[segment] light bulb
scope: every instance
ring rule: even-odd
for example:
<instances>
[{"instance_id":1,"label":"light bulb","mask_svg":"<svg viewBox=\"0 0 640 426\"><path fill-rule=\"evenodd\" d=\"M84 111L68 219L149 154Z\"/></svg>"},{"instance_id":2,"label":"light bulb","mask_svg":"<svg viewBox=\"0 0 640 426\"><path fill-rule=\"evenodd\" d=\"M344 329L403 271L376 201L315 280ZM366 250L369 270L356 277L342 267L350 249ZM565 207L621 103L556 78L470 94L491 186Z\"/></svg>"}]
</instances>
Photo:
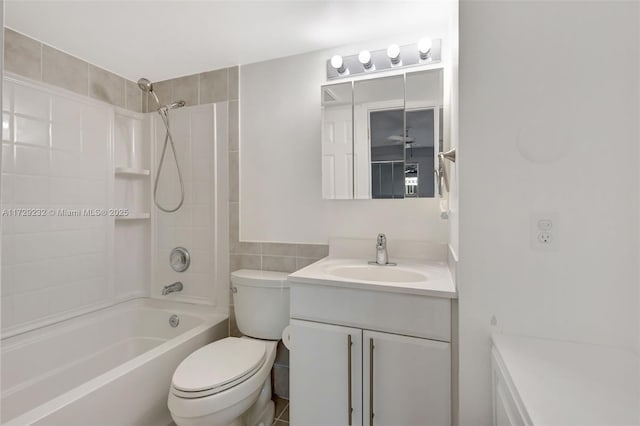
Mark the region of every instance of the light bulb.
<instances>
[{"instance_id":1,"label":"light bulb","mask_svg":"<svg viewBox=\"0 0 640 426\"><path fill-rule=\"evenodd\" d=\"M361 64L362 64L364 68L368 70L372 67L371 54L368 50L363 50L359 52L358 59Z\"/></svg>"},{"instance_id":2,"label":"light bulb","mask_svg":"<svg viewBox=\"0 0 640 426\"><path fill-rule=\"evenodd\" d=\"M420 57L420 59L424 60L428 59L432 46L432 40L426 37L421 39L418 42L418 49Z\"/></svg>"},{"instance_id":3,"label":"light bulb","mask_svg":"<svg viewBox=\"0 0 640 426\"><path fill-rule=\"evenodd\" d=\"M395 65L399 63L400 61L400 48L397 44L393 44L388 47L387 51L387 55L390 59L392 64Z\"/></svg>"},{"instance_id":4,"label":"light bulb","mask_svg":"<svg viewBox=\"0 0 640 426\"><path fill-rule=\"evenodd\" d=\"M343 59L340 55L334 55L333 57L332 55L330 62L332 67L336 69L339 74L340 74L344 73L346 69L345 70Z\"/></svg>"}]
</instances>

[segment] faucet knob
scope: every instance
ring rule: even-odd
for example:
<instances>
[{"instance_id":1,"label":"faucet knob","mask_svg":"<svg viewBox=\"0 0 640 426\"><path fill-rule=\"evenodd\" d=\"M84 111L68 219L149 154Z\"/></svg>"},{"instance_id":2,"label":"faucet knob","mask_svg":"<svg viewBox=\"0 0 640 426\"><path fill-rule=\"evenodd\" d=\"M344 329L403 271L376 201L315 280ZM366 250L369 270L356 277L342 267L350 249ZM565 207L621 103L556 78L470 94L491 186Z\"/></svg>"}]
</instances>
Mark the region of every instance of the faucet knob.
<instances>
[{"instance_id":1,"label":"faucet knob","mask_svg":"<svg viewBox=\"0 0 640 426\"><path fill-rule=\"evenodd\" d=\"M379 233L377 239L377 244L378 246L382 246L386 245L386 237L384 233Z\"/></svg>"}]
</instances>

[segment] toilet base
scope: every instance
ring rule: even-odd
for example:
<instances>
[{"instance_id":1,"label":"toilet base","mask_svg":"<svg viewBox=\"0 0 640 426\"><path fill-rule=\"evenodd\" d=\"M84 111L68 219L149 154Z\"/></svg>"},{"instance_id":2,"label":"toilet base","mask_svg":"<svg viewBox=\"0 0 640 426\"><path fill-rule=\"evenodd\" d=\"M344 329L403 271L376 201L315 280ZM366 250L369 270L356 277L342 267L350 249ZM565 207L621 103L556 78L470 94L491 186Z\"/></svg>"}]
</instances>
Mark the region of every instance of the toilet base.
<instances>
[{"instance_id":1,"label":"toilet base","mask_svg":"<svg viewBox=\"0 0 640 426\"><path fill-rule=\"evenodd\" d=\"M197 418L183 418L176 416L172 413L173 421L179 426L271 426L274 420L275 408L274 402L271 399L271 379L269 374L267 379L259 391L257 398L255 393L251 396L240 402L233 407L229 407L223 412L213 413L210 415ZM242 406L245 401L256 398L254 403L244 412L237 411ZM231 413L236 412L235 416ZM240 414L240 416L234 417Z\"/></svg>"},{"instance_id":2,"label":"toilet base","mask_svg":"<svg viewBox=\"0 0 640 426\"><path fill-rule=\"evenodd\" d=\"M269 378L262 389L257 401L254 404L244 415L236 419L230 424L225 426L271 426L273 423L275 415L275 405L271 399L271 384Z\"/></svg>"},{"instance_id":3,"label":"toilet base","mask_svg":"<svg viewBox=\"0 0 640 426\"><path fill-rule=\"evenodd\" d=\"M271 390L271 376L270 374L261 389L260 393L255 403L247 411L243 416L244 420L244 426L258 426L262 423L266 426L271 426L275 411L274 403L271 399L272 395ZM271 413L271 421L268 420L268 414Z\"/></svg>"},{"instance_id":4,"label":"toilet base","mask_svg":"<svg viewBox=\"0 0 640 426\"><path fill-rule=\"evenodd\" d=\"M247 423L243 426L268 426L272 425L274 420L275 414L275 405L273 401L269 401L269 402L263 409L261 414L255 422L251 424Z\"/></svg>"}]
</instances>

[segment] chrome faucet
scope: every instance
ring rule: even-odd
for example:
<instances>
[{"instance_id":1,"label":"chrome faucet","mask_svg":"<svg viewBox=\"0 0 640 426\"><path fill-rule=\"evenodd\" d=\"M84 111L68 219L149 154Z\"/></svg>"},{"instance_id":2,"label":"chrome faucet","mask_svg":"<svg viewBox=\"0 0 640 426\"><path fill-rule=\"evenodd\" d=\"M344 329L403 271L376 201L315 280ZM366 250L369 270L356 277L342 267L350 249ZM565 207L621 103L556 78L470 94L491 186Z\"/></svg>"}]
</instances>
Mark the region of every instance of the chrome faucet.
<instances>
[{"instance_id":1,"label":"chrome faucet","mask_svg":"<svg viewBox=\"0 0 640 426\"><path fill-rule=\"evenodd\" d=\"M162 291L162 295L167 295L174 292L178 292L183 290L183 286L182 282L179 282L179 281L172 284L164 286L163 290Z\"/></svg>"},{"instance_id":2,"label":"chrome faucet","mask_svg":"<svg viewBox=\"0 0 640 426\"><path fill-rule=\"evenodd\" d=\"M386 244L387 242L385 234L381 233L377 236L376 249L376 261L370 261L369 264L376 264L382 266L394 266L397 264L388 262L388 257L387 248Z\"/></svg>"}]
</instances>

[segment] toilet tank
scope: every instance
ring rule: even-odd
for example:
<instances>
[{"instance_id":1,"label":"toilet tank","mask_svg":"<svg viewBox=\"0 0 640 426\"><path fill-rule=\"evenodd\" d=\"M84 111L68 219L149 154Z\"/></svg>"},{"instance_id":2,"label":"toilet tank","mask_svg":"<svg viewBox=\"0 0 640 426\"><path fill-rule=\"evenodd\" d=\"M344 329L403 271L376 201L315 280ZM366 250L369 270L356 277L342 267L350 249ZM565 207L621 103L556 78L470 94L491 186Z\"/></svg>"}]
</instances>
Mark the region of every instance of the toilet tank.
<instances>
[{"instance_id":1,"label":"toilet tank","mask_svg":"<svg viewBox=\"0 0 640 426\"><path fill-rule=\"evenodd\" d=\"M289 286L287 280L287 273L243 269L231 273L232 292L236 319L238 328L244 335L256 338L274 340L279 340L285 327L289 324Z\"/></svg>"}]
</instances>

